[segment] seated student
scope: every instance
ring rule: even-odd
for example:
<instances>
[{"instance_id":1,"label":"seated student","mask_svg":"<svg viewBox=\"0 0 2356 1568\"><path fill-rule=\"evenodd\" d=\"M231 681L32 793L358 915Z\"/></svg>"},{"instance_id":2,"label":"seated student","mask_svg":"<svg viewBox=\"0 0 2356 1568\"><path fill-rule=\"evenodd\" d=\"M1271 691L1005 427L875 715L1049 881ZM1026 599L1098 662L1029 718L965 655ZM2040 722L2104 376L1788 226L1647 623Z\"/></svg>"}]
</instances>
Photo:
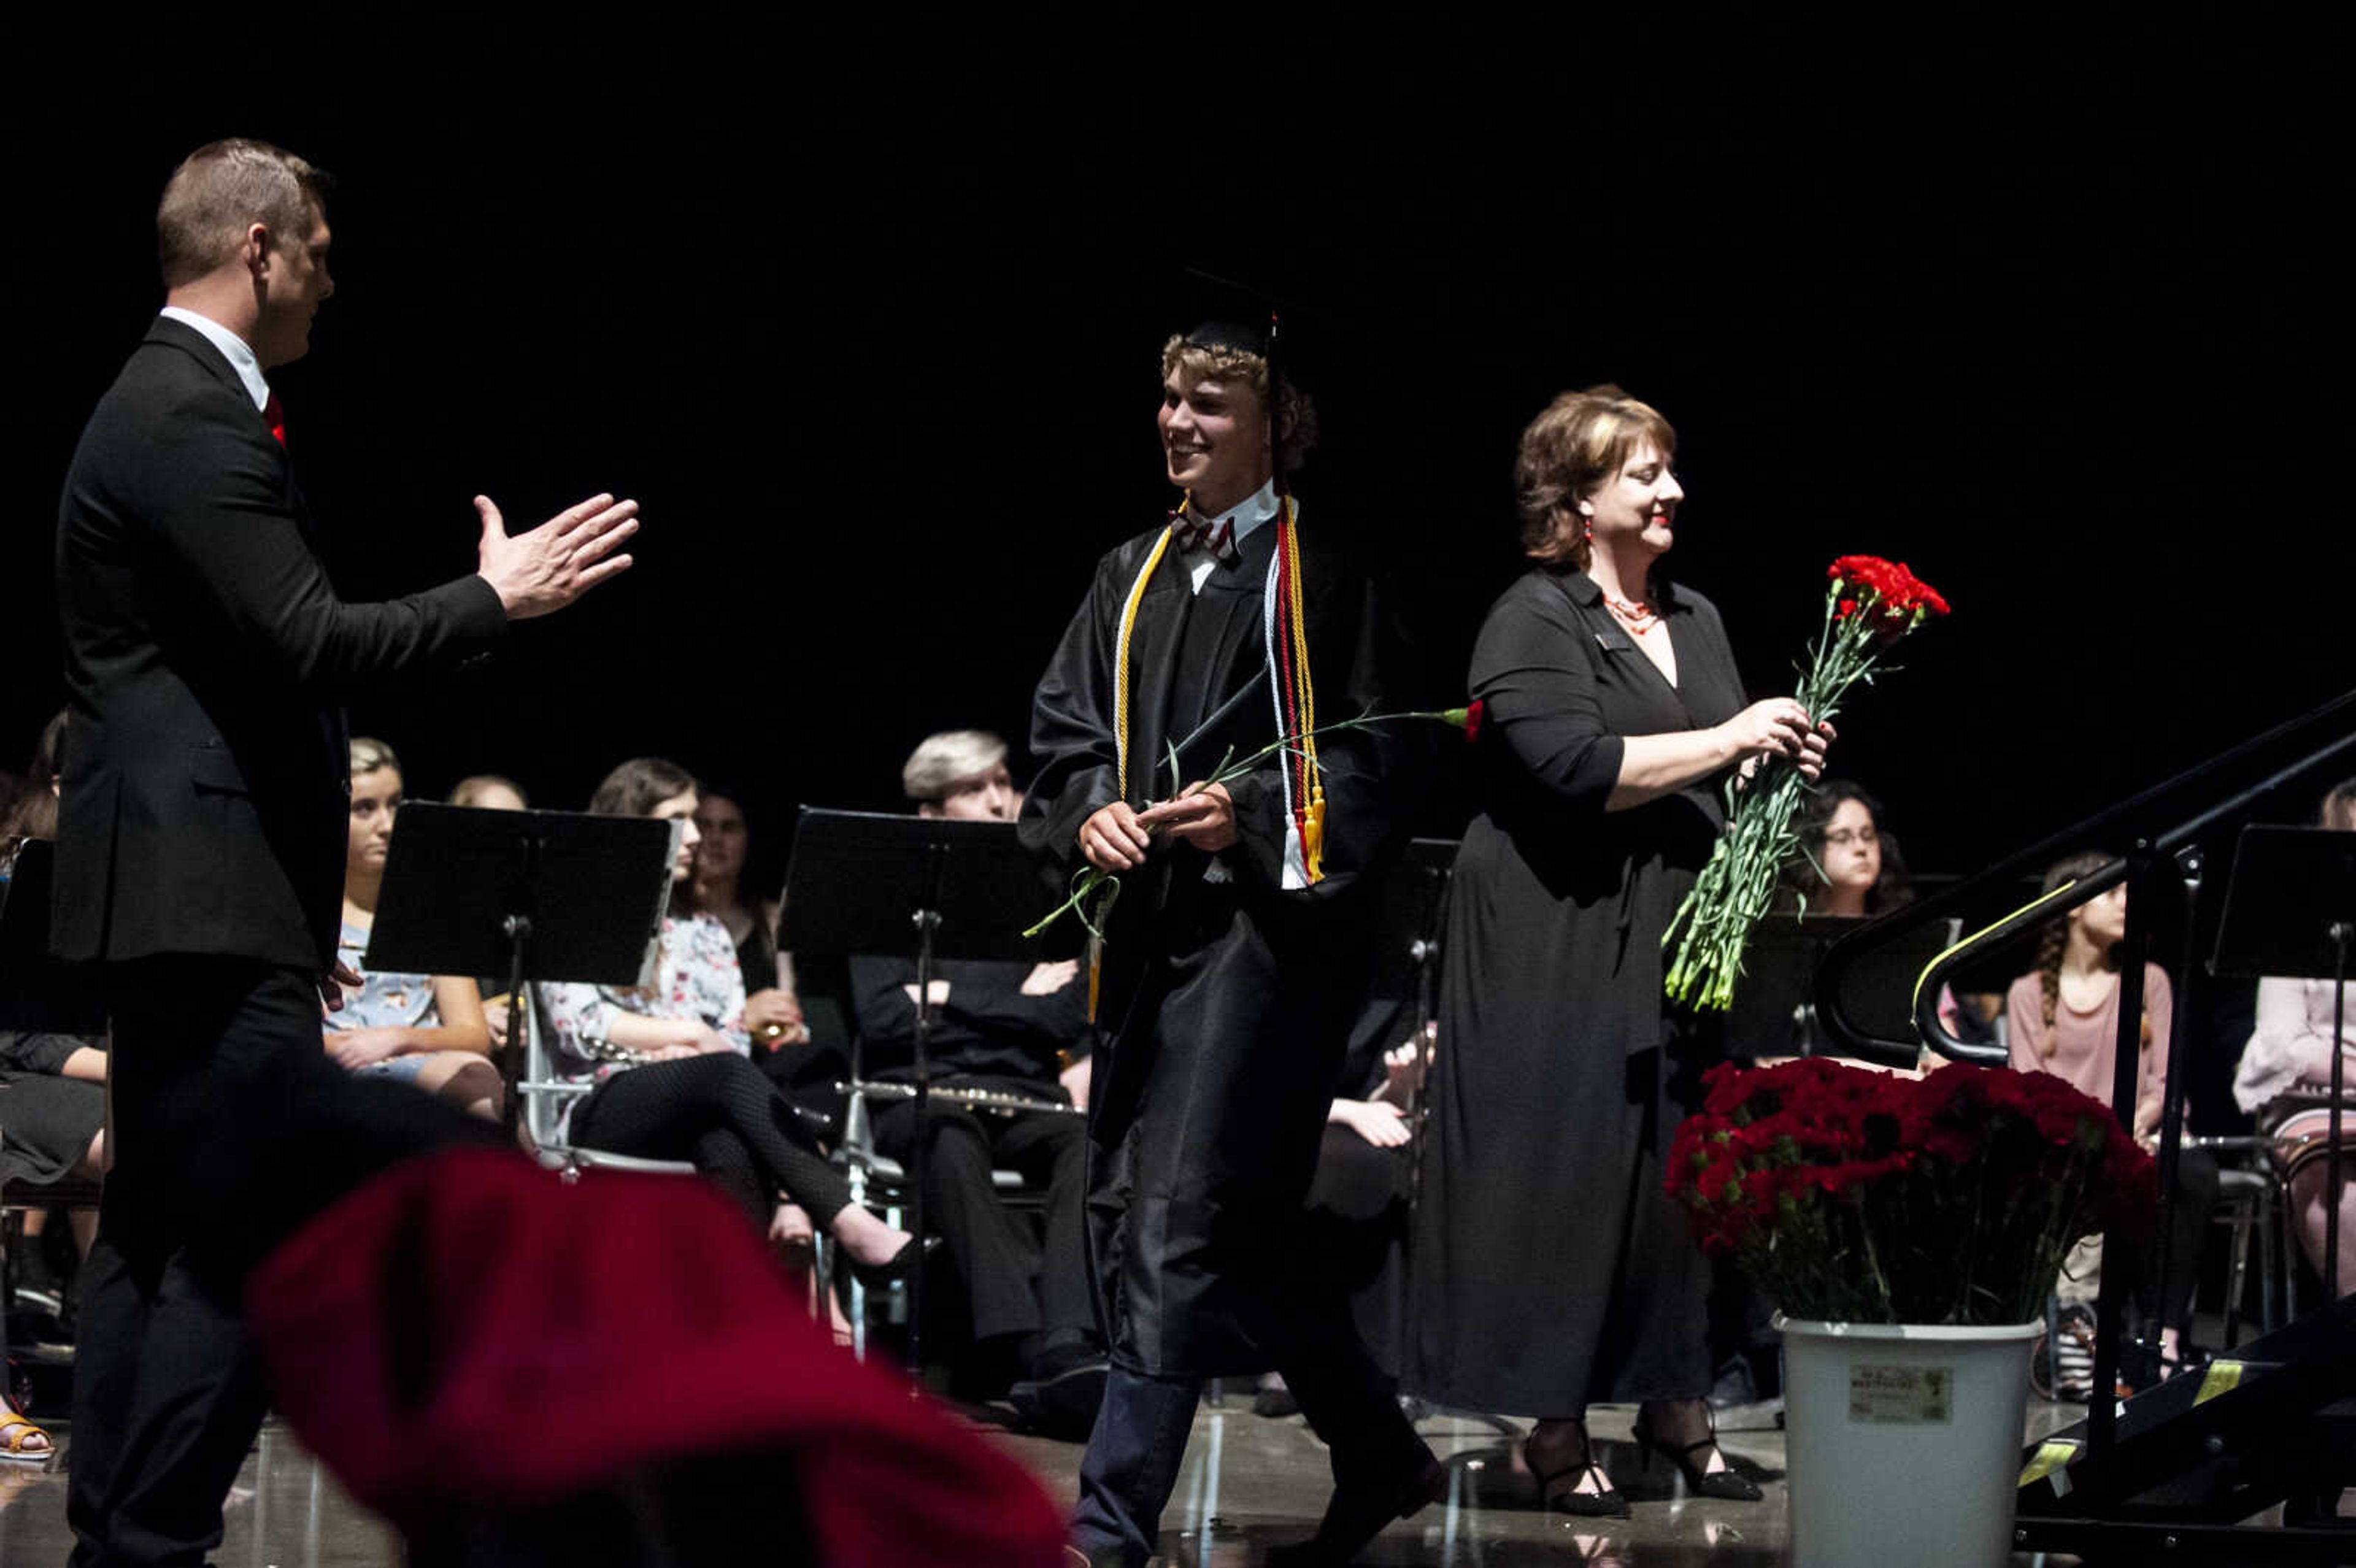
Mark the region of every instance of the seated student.
<instances>
[{"instance_id":1,"label":"seated student","mask_svg":"<svg viewBox=\"0 0 2356 1568\"><path fill-rule=\"evenodd\" d=\"M2258 982L2255 1025L2237 1067L2233 1093L2240 1108L2257 1116L2276 1142L2275 1159L2287 1187L2291 1212L2302 1250L2320 1276L2327 1254L2326 1240L2334 1220L2330 1212L2329 1096L2334 1051L2334 987L2329 979L2268 976ZM2338 1219L2340 1233L2336 1296L2356 1290L2356 1172L2344 1186ZM2336 831L2356 830L2356 778L2336 784L2321 803L2320 827ZM2343 1089L2356 1089L2356 1047L2343 1032L2335 1044L2350 1059L2342 1072ZM2343 1136L2356 1127L2356 1107L2343 1113ZM2343 1029L2356 1024L2353 1017L2342 1019Z\"/></svg>"},{"instance_id":2,"label":"seated student","mask_svg":"<svg viewBox=\"0 0 2356 1568\"><path fill-rule=\"evenodd\" d=\"M350 780L346 877L338 958L361 978L358 987L346 987L345 1007L325 1019L325 1047L340 1066L358 1073L406 1083L455 1103L476 1115L496 1120L503 1104L502 1080L487 1055L490 1043L478 989L473 979L366 970L361 964L375 918L394 822L404 794L399 760L387 742L356 736L348 743Z\"/></svg>"},{"instance_id":3,"label":"seated student","mask_svg":"<svg viewBox=\"0 0 2356 1568\"><path fill-rule=\"evenodd\" d=\"M1084 1253L1085 1119L1058 1114L1002 1115L937 1102L929 1106L926 1207L965 1284L976 1339L1014 1350L1029 1375L1014 1389L1015 1403L1039 1430L1083 1437L1100 1401L1107 1368ZM944 960L932 985L934 1020L928 1052L936 1085L997 1091L1035 1100L1069 1099L1060 1077L1089 1047L1085 984L1074 962L1039 964ZM1017 799L999 737L968 730L928 736L909 757L902 780L920 816L1012 822ZM912 1076L916 988L914 964L905 959L859 955L851 961L851 987L869 1077L886 1081ZM1047 1182L1044 1247L1024 1218L1010 1212L991 1187L992 1166L1016 1169ZM872 1122L881 1152L905 1162L914 1147L914 1106L895 1101L876 1105Z\"/></svg>"},{"instance_id":4,"label":"seated student","mask_svg":"<svg viewBox=\"0 0 2356 1568\"><path fill-rule=\"evenodd\" d=\"M686 907L720 921L735 944L739 966L747 992L744 1024L759 1052L772 1054L782 1049L806 1043L810 1037L795 991L789 956L779 952L776 937L780 909L777 901L746 894L743 884L749 859L750 838L746 818L738 799L720 790L702 790L694 823L700 837L693 873L682 890Z\"/></svg>"},{"instance_id":5,"label":"seated student","mask_svg":"<svg viewBox=\"0 0 2356 1568\"><path fill-rule=\"evenodd\" d=\"M2122 882L2050 922L2041 934L2037 966L2013 982L2007 997L2008 1058L2015 1070L2051 1072L2104 1104L2111 1101L2117 1045L2119 980L2117 944L2124 939L2127 896ZM2215 1158L2204 1149L2179 1150L2166 1281L2153 1280L2152 1246L2115 1261L2134 1277L2140 1310L2158 1317L2161 1333L2161 1370L2170 1373L2185 1361L2181 1337L2188 1330L2201 1247L2219 1190ZM2156 964L2146 966L2133 1132L2148 1149L2158 1142L2173 1012L2169 976ZM2042 891L2049 892L2108 867L2113 857L2083 852L2063 859L2047 871Z\"/></svg>"},{"instance_id":6,"label":"seated student","mask_svg":"<svg viewBox=\"0 0 2356 1568\"><path fill-rule=\"evenodd\" d=\"M1308 1200L1304 1245L1313 1250L1316 1270L1344 1286L1361 1335L1385 1375L1396 1375L1399 1359L1398 1266L1405 1237L1414 1131L1411 1108L1421 1087L1430 1055L1429 1041L1414 1039L1406 998L1373 996L1362 1007L1328 1112ZM1278 1372L1262 1373L1254 1398L1254 1413L1274 1417L1297 1413L1300 1406Z\"/></svg>"},{"instance_id":7,"label":"seated student","mask_svg":"<svg viewBox=\"0 0 2356 1568\"><path fill-rule=\"evenodd\" d=\"M1884 829L1881 805L1859 784L1826 779L1806 795L1794 829L1802 850L1783 867L1779 907L1796 908L1807 915L1859 918L1879 915L1912 901L1907 874L1895 837Z\"/></svg>"},{"instance_id":8,"label":"seated student","mask_svg":"<svg viewBox=\"0 0 2356 1568\"><path fill-rule=\"evenodd\" d=\"M557 1077L594 1087L588 1094L566 1097L558 1119L573 1145L618 1154L692 1163L781 1242L795 1233L800 1211L840 1243L862 1277L881 1281L916 1267L922 1254L914 1239L851 1201L848 1183L819 1151L798 1112L752 1064L743 1022L744 989L727 930L706 914L665 917L654 983L644 988L539 982L535 991L549 1021ZM692 822L699 797L693 776L661 759L641 758L621 764L601 784L587 805L592 815L648 816L688 823L673 877L675 888L691 875L698 837Z\"/></svg>"},{"instance_id":9,"label":"seated student","mask_svg":"<svg viewBox=\"0 0 2356 1568\"><path fill-rule=\"evenodd\" d=\"M520 785L502 775L485 773L466 776L452 786L447 798L448 805L477 809L528 810L528 800Z\"/></svg>"},{"instance_id":10,"label":"seated student","mask_svg":"<svg viewBox=\"0 0 2356 1568\"><path fill-rule=\"evenodd\" d=\"M68 1178L95 1179L102 1170L106 1060L104 1038L11 1030L0 1030L0 1186L21 1200L27 1189L49 1186ZM67 716L61 711L44 725L17 797L0 815L0 879L5 878L22 839L55 837L59 757ZM0 1462L44 1463L55 1451L51 1436L16 1410L5 1390L0 1390ZM37 1278L46 1211L37 1209L27 1215L23 1232L29 1256L17 1260L19 1280ZM77 1252L88 1255L98 1217L94 1210L70 1211Z\"/></svg>"}]
</instances>

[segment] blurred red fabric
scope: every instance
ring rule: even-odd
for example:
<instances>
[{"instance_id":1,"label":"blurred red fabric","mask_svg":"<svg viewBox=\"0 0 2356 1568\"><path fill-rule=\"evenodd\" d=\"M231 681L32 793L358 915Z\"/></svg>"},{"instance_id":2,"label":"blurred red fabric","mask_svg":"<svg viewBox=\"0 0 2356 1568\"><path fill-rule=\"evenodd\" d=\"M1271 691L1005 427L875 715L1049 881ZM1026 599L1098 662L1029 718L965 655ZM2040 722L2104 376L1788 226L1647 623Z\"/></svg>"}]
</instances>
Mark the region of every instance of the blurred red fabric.
<instances>
[{"instance_id":1,"label":"blurred red fabric","mask_svg":"<svg viewBox=\"0 0 2356 1568\"><path fill-rule=\"evenodd\" d=\"M1061 1562L1062 1521L1044 1489L1019 1465L890 1374L858 1362L813 1321L741 1212L699 1183L675 1177L597 1173L571 1187L518 1156L459 1149L408 1163L337 1202L273 1254L249 1283L249 1314L272 1375L276 1406L357 1498L399 1523L425 1510L543 1503L608 1485L645 1463L753 1445L788 1444L825 1562L913 1568L937 1563L1022 1568Z\"/></svg>"}]
</instances>

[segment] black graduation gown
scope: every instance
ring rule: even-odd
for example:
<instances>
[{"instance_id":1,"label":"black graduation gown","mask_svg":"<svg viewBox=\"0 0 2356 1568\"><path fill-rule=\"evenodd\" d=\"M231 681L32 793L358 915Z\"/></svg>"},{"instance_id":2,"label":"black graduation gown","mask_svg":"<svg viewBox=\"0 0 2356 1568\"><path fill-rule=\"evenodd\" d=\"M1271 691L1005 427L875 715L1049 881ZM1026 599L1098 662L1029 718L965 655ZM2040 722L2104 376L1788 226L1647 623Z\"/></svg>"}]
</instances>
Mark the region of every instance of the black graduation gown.
<instances>
[{"instance_id":1,"label":"black graduation gown","mask_svg":"<svg viewBox=\"0 0 2356 1568\"><path fill-rule=\"evenodd\" d=\"M1436 725L1416 720L1321 739L1327 803L1323 881L1306 889L1282 889L1285 806L1273 765L1230 783L1241 842L1215 857L1179 843L1159 846L1145 867L1127 874L1108 926L1098 1018L1111 1032L1091 1085L1100 1254L1119 1352L1149 1372L1202 1376L1261 1370L1281 1359L1301 1289L1288 1275L1333 1082L1342 1061L1377 875L1395 855L1427 770ZM1167 752L1246 685L1259 682L1224 721L1180 757L1185 783L1276 738L1275 701L1264 676L1263 594L1278 529L1258 527L1196 592L1190 591L1187 557L1171 549L1141 601L1130 645L1130 803L1138 807L1173 794ZM1160 528L1109 552L1036 689L1032 747L1042 766L1026 798L1022 832L1033 849L1074 866L1078 826L1118 795L1113 667L1123 606ZM1319 722L1395 708L1405 643L1387 621L1369 577L1303 529L1303 600Z\"/></svg>"},{"instance_id":2,"label":"black graduation gown","mask_svg":"<svg viewBox=\"0 0 2356 1568\"><path fill-rule=\"evenodd\" d=\"M1487 708L1479 752L1484 807L1469 827L1454 869L1443 947L1439 1035L1415 1237L1413 1332L1404 1368L1408 1387L1451 1405L1544 1416L1577 1415L1590 1403L1703 1394L1708 1387L1704 1312L1708 1269L1662 1185L1668 1139L1694 1100L1711 1042L1664 998L1662 936L1723 827L1719 775L1622 813L1602 810L1622 762L1622 738L1711 727L1740 709L1744 692L1715 606L1687 589L1664 595L1679 677L1673 688L1601 604L1600 588L1582 572L1535 570L1493 605L1475 647L1469 688Z\"/></svg>"}]
</instances>

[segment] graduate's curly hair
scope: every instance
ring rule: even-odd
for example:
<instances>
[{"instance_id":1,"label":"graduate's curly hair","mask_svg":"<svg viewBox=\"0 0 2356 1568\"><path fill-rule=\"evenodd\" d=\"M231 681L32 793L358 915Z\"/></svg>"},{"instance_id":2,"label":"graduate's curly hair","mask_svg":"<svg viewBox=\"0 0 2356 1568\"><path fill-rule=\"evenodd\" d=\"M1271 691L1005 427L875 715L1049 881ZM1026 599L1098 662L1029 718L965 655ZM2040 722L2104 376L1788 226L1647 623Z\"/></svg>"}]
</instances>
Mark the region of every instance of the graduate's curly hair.
<instances>
[{"instance_id":1,"label":"graduate's curly hair","mask_svg":"<svg viewBox=\"0 0 2356 1568\"><path fill-rule=\"evenodd\" d=\"M1181 364L1199 376L1245 382L1251 389L1263 410L1269 408L1269 366L1260 354L1225 346L1193 343L1183 335L1173 335L1162 347L1160 372L1164 382ZM1314 400L1288 379L1279 379L1275 405L1287 472L1297 470L1319 439L1319 422Z\"/></svg>"},{"instance_id":2,"label":"graduate's curly hair","mask_svg":"<svg viewBox=\"0 0 2356 1568\"><path fill-rule=\"evenodd\" d=\"M2336 784L2324 795L2319 812L2319 824L2325 828L2342 831L2356 830L2356 778L2350 778Z\"/></svg>"},{"instance_id":3,"label":"graduate's curly hair","mask_svg":"<svg viewBox=\"0 0 2356 1568\"><path fill-rule=\"evenodd\" d=\"M1559 395L1528 425L1521 436L1514 472L1524 553L1539 561L1587 569L1593 552L1576 504L1618 473L1640 441L1650 438L1665 462L1674 460L1677 437L1664 415L1615 385L1606 383Z\"/></svg>"}]
</instances>

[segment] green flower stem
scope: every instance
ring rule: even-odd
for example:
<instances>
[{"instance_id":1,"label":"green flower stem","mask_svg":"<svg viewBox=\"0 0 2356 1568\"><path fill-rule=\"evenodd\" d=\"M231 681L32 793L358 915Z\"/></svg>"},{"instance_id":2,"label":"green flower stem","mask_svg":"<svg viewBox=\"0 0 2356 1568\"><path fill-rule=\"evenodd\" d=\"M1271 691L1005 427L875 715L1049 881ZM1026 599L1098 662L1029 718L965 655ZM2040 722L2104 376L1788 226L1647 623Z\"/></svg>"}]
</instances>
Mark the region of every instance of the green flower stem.
<instances>
[{"instance_id":1,"label":"green flower stem","mask_svg":"<svg viewBox=\"0 0 2356 1568\"><path fill-rule=\"evenodd\" d=\"M1299 751L1303 741L1312 738L1408 720L1436 720L1463 730L1470 720L1469 707L1438 710L1414 710L1386 714L1368 714L1285 735L1238 760L1230 753L1213 773L1187 793L1199 793L1243 775L1266 760L1281 752ZM1066 913L1075 914L1100 944L1104 939L1104 921L1119 889L1119 876L1087 865L1075 874L1068 898L1021 933L1026 939L1036 937ZM1171 757L1173 799L1185 788L1179 781L1174 747ZM1102 889L1103 894L1091 913L1087 901Z\"/></svg>"},{"instance_id":2,"label":"green flower stem","mask_svg":"<svg viewBox=\"0 0 2356 1568\"><path fill-rule=\"evenodd\" d=\"M1665 931L1662 945L1671 955L1664 981L1668 998L1703 1012L1729 1009L1750 933L1772 902L1781 867L1803 849L1793 826L1810 785L1792 763L1771 757L1755 768L1746 785L1738 778L1727 785L1729 822L1703 870ZM1853 686L1871 680L1882 649L1919 625L1926 613L1917 609L1890 636L1876 613L1881 601L1870 589L1856 594L1857 610L1846 617L1837 613L1845 585L1837 581L1827 587L1820 626L1794 698L1818 724L1837 717Z\"/></svg>"}]
</instances>

